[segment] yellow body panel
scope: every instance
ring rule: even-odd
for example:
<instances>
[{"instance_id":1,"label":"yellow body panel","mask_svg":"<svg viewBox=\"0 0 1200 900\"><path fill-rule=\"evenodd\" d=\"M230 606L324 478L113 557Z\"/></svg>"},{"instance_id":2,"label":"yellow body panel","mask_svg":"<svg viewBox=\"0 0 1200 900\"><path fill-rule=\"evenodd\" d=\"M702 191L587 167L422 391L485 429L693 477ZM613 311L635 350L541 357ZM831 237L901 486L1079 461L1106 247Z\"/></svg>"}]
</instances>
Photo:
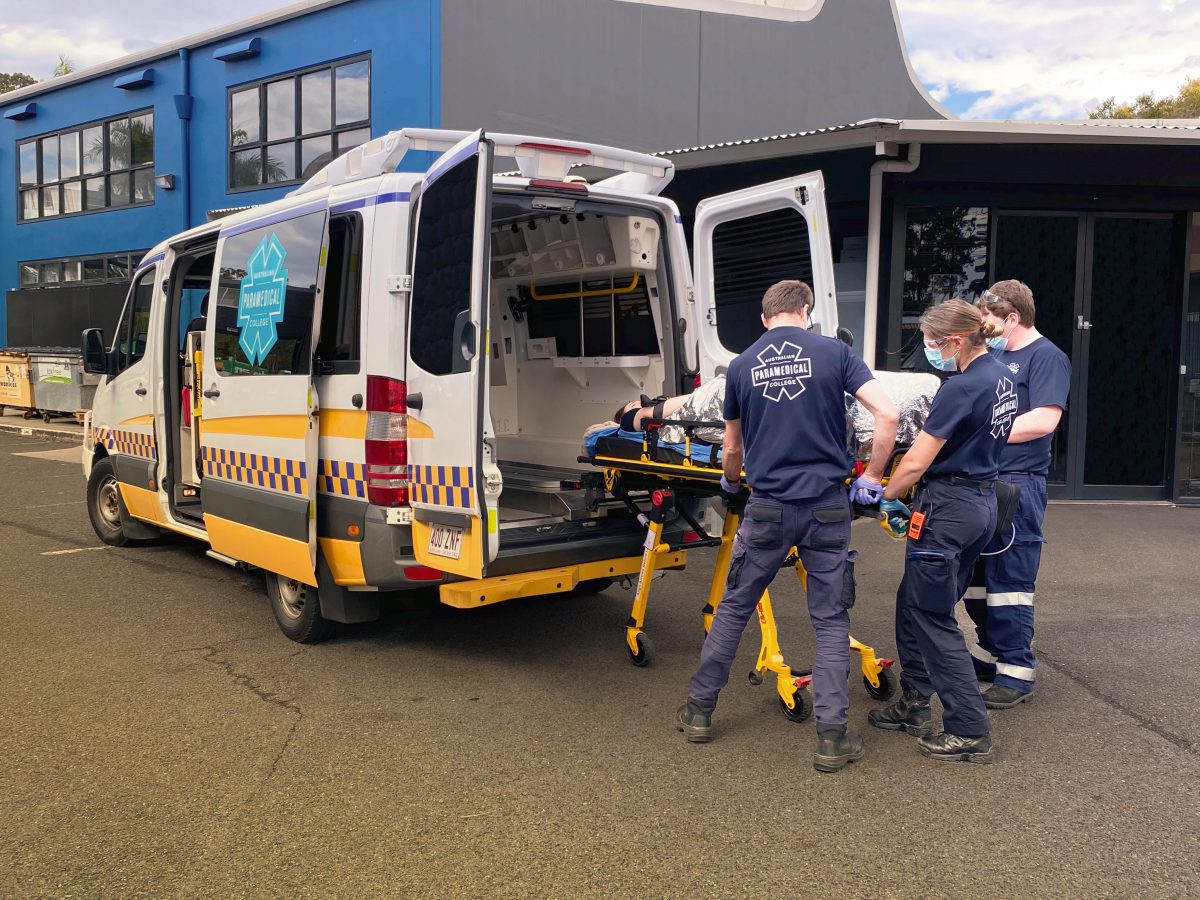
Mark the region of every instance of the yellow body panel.
<instances>
[{"instance_id":1,"label":"yellow body panel","mask_svg":"<svg viewBox=\"0 0 1200 900\"><path fill-rule=\"evenodd\" d=\"M473 608L519 598L572 591L580 582L598 578L631 575L638 572L642 563L642 556L634 556L580 564L572 566L445 584L439 588L440 600L443 604L458 608ZM659 569L677 569L686 565L687 551L663 554Z\"/></svg>"},{"instance_id":2,"label":"yellow body panel","mask_svg":"<svg viewBox=\"0 0 1200 900\"><path fill-rule=\"evenodd\" d=\"M330 437L354 439L365 439L368 413L360 410L330 409L321 409L319 413L319 432L322 437Z\"/></svg>"},{"instance_id":3,"label":"yellow body panel","mask_svg":"<svg viewBox=\"0 0 1200 900\"><path fill-rule=\"evenodd\" d=\"M415 417L410 413L407 417L407 437L409 440L418 439L432 439L434 435L433 429L428 425Z\"/></svg>"},{"instance_id":4,"label":"yellow body panel","mask_svg":"<svg viewBox=\"0 0 1200 900\"><path fill-rule=\"evenodd\" d=\"M204 424L205 435L224 434L242 435L256 437L287 438L302 440L307 436L309 417L305 415L270 415L266 416L250 416L230 417L206 420Z\"/></svg>"},{"instance_id":5,"label":"yellow body panel","mask_svg":"<svg viewBox=\"0 0 1200 900\"><path fill-rule=\"evenodd\" d=\"M483 559L485 532L482 521L479 517L470 517L470 523L462 537L460 557L455 559L439 556L428 551L432 528L431 523L414 520L411 525L415 559L423 565L467 578L479 578L483 570Z\"/></svg>"},{"instance_id":6,"label":"yellow body panel","mask_svg":"<svg viewBox=\"0 0 1200 900\"><path fill-rule=\"evenodd\" d=\"M146 414L121 421L118 425L143 425L152 424L154 421L154 414Z\"/></svg>"},{"instance_id":7,"label":"yellow body panel","mask_svg":"<svg viewBox=\"0 0 1200 900\"><path fill-rule=\"evenodd\" d=\"M330 538L317 538L320 548L336 583L340 585L366 585L366 581L361 552L361 543Z\"/></svg>"},{"instance_id":8,"label":"yellow body panel","mask_svg":"<svg viewBox=\"0 0 1200 900\"><path fill-rule=\"evenodd\" d=\"M316 587L315 573L308 543L288 538L205 513L204 521L212 549L229 557Z\"/></svg>"},{"instance_id":9,"label":"yellow body panel","mask_svg":"<svg viewBox=\"0 0 1200 900\"><path fill-rule=\"evenodd\" d=\"M122 500L129 514L135 518L161 525L164 521L158 492L138 487L122 482L118 482Z\"/></svg>"}]
</instances>

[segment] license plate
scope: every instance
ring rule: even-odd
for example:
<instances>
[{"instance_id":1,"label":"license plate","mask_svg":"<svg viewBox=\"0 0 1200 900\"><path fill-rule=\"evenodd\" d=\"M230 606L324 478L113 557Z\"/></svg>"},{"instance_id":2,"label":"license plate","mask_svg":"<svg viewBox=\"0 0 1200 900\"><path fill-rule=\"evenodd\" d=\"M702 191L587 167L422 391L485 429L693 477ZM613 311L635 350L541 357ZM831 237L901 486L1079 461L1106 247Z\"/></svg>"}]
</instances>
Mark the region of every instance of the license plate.
<instances>
[{"instance_id":1,"label":"license plate","mask_svg":"<svg viewBox=\"0 0 1200 900\"><path fill-rule=\"evenodd\" d=\"M432 524L428 550L431 554L452 559L459 559L464 528L439 524Z\"/></svg>"}]
</instances>

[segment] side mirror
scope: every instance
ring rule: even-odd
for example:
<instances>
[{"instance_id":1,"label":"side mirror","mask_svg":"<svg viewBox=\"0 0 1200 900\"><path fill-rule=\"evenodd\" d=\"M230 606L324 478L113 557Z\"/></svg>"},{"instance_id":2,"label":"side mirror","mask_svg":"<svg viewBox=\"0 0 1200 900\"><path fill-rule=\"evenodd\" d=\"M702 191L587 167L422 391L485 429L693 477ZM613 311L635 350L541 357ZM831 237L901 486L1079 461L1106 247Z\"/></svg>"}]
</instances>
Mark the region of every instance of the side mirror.
<instances>
[{"instance_id":1,"label":"side mirror","mask_svg":"<svg viewBox=\"0 0 1200 900\"><path fill-rule=\"evenodd\" d=\"M104 345L103 330L98 328L89 328L82 331L81 347L84 372L88 374L108 374L108 355Z\"/></svg>"},{"instance_id":2,"label":"side mirror","mask_svg":"<svg viewBox=\"0 0 1200 900\"><path fill-rule=\"evenodd\" d=\"M853 347L854 345L854 333L847 328L843 327L839 327L837 330L837 338L848 346Z\"/></svg>"}]
</instances>

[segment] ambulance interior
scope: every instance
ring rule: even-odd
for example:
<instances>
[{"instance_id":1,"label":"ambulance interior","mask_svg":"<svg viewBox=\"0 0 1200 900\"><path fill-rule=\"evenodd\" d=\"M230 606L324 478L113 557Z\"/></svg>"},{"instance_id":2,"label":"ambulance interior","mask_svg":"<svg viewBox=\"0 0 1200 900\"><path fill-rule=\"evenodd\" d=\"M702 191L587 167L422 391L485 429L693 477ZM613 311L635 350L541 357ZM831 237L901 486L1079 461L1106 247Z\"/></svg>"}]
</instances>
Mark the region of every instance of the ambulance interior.
<instances>
[{"instance_id":1,"label":"ambulance interior","mask_svg":"<svg viewBox=\"0 0 1200 900\"><path fill-rule=\"evenodd\" d=\"M501 529L524 526L551 518L561 521L588 518L580 475L591 468L578 462L586 427L611 419L617 407L641 395L678 394L681 376L668 267L660 218L649 209L584 200L563 202L561 209L540 209L527 197L495 196L492 221L489 327L490 428L503 481L500 508Z\"/></svg>"}]
</instances>

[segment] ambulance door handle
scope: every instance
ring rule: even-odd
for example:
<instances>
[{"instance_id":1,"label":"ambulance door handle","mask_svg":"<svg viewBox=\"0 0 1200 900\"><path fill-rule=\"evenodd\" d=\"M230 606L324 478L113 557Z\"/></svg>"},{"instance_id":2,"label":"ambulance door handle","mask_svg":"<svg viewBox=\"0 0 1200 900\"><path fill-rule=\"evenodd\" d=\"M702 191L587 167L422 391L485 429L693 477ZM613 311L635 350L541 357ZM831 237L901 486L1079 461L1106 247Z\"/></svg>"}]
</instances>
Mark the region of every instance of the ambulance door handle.
<instances>
[{"instance_id":1,"label":"ambulance door handle","mask_svg":"<svg viewBox=\"0 0 1200 900\"><path fill-rule=\"evenodd\" d=\"M214 399L220 397L220 389L213 387L202 392L203 397L210 399Z\"/></svg>"},{"instance_id":2,"label":"ambulance door handle","mask_svg":"<svg viewBox=\"0 0 1200 900\"><path fill-rule=\"evenodd\" d=\"M139 396L146 396L148 390L143 386L139 385L135 390L135 394Z\"/></svg>"},{"instance_id":3,"label":"ambulance door handle","mask_svg":"<svg viewBox=\"0 0 1200 900\"><path fill-rule=\"evenodd\" d=\"M1089 330L1093 327L1092 322L1087 320L1080 314L1077 318L1077 329L1083 331Z\"/></svg>"}]
</instances>

